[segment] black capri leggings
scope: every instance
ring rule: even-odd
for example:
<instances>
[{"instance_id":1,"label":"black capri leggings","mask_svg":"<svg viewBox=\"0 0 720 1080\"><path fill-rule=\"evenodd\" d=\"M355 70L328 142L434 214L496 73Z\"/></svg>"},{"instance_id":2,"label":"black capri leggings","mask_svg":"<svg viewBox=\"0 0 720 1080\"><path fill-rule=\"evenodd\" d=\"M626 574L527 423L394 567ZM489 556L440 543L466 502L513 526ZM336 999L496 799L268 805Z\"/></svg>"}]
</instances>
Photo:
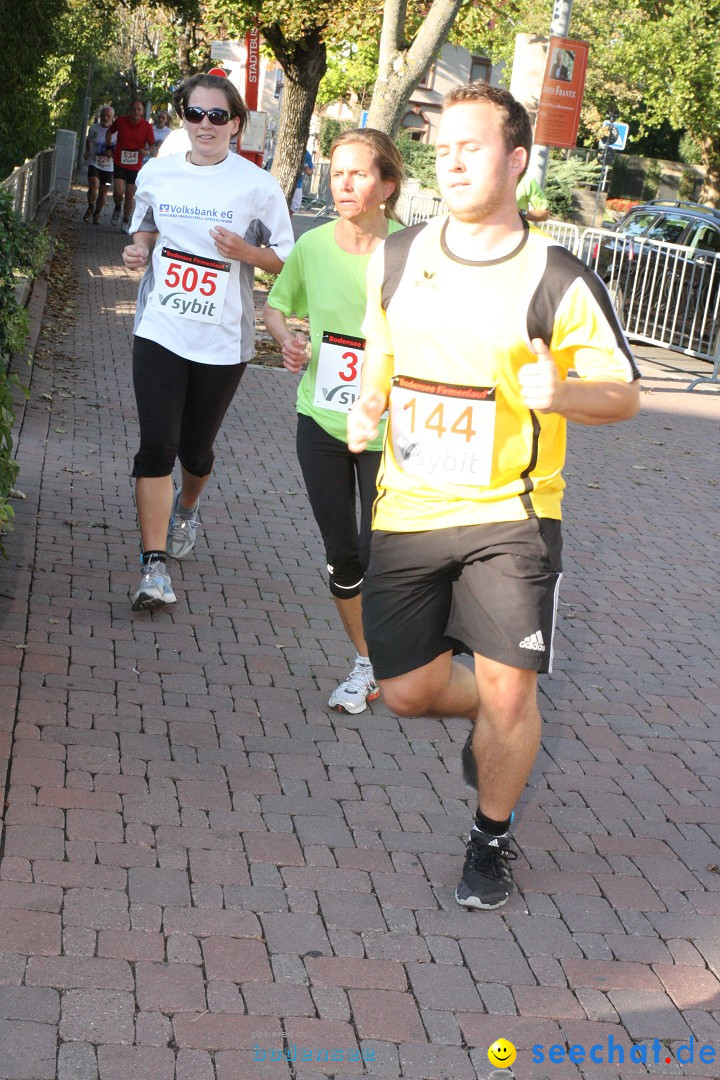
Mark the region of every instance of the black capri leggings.
<instances>
[{"instance_id":1,"label":"black capri leggings","mask_svg":"<svg viewBox=\"0 0 720 1080\"><path fill-rule=\"evenodd\" d=\"M213 444L247 364L213 365L195 362L180 357L149 339L135 336L133 353L133 378L140 428L140 448L134 459L132 477L160 477L170 475L177 457L185 470L193 476L204 477L211 472L214 460Z\"/></svg>"},{"instance_id":2,"label":"black capri leggings","mask_svg":"<svg viewBox=\"0 0 720 1080\"><path fill-rule=\"evenodd\" d=\"M363 577L369 561L372 507L377 493L376 481L381 455L380 451L365 451L360 454L351 453L346 444L330 435L311 417L299 413L297 431L297 453L312 509L325 545L331 593L342 599L349 599L360 594ZM356 489L360 499L360 525L358 529L356 505Z\"/></svg>"}]
</instances>

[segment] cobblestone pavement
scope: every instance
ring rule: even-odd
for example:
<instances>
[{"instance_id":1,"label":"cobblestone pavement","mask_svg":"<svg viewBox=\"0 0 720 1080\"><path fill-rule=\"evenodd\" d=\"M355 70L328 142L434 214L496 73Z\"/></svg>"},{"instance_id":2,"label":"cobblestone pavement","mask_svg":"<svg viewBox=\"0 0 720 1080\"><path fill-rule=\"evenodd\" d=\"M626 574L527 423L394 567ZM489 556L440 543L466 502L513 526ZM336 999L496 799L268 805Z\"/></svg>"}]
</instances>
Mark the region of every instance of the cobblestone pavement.
<instances>
[{"instance_id":1,"label":"cobblestone pavement","mask_svg":"<svg viewBox=\"0 0 720 1080\"><path fill-rule=\"evenodd\" d=\"M138 542L128 468L138 435L130 379L130 329L137 280L122 269L118 231L80 223L82 204L77 193L55 210L51 224L74 262L79 291L64 277L52 320L44 317L18 442L23 500L0 572L1 742L7 781L0 873L0 1076L6 1080L300 1080L312 1076L360 1076L359 1048L370 1076L464 1080L514 1076L520 1080L627 1080L648 1075L718 1077L720 1049L720 765L718 434L720 397L710 390L686 394L678 373L649 365L639 420L607 429L572 428L569 451L565 571L554 677L542 680L543 747L517 818L519 891L502 912L467 913L453 902L471 812L458 765L465 723L396 718L379 702L358 718L329 713L326 696L352 658L325 585L322 555L294 456L293 377L271 367L249 369L222 431L195 556L172 568L178 603L170 612L131 614L128 598L138 576ZM512 1069L493 1069L487 1046L502 1036L518 1048ZM342 1050L343 1061L306 1062L300 1048Z\"/></svg>"}]
</instances>

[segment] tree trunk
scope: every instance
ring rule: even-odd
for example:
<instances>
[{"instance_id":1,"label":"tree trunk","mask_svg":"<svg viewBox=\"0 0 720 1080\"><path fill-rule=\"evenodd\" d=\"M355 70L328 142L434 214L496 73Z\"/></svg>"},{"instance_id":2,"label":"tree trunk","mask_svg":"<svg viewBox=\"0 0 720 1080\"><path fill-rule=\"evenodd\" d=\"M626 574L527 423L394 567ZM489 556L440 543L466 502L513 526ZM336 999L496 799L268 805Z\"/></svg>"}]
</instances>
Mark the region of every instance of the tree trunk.
<instances>
[{"instance_id":1,"label":"tree trunk","mask_svg":"<svg viewBox=\"0 0 720 1080\"><path fill-rule=\"evenodd\" d=\"M278 137L271 171L280 184L289 203L300 174L310 130L310 124L320 82L327 68L326 49L323 39L324 28L312 28L300 42L286 42L279 23L261 27L263 35L284 70L285 82L278 124Z\"/></svg>"},{"instance_id":2,"label":"tree trunk","mask_svg":"<svg viewBox=\"0 0 720 1080\"><path fill-rule=\"evenodd\" d=\"M385 0L377 79L366 126L376 128L394 136L399 127L412 92L446 41L463 0L434 0L426 17L410 48L403 45L406 10L406 0Z\"/></svg>"},{"instance_id":3,"label":"tree trunk","mask_svg":"<svg viewBox=\"0 0 720 1080\"><path fill-rule=\"evenodd\" d=\"M716 207L720 206L720 136L705 136L702 140L702 150L703 164L706 168L706 173L699 198L700 202Z\"/></svg>"}]
</instances>

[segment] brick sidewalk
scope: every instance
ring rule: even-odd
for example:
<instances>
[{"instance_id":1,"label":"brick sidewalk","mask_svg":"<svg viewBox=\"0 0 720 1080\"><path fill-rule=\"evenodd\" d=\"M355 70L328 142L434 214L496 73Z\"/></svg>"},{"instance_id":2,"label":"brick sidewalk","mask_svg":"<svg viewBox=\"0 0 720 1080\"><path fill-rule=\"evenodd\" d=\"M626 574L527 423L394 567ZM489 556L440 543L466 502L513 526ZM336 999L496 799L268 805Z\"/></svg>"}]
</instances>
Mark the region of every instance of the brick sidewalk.
<instances>
[{"instance_id":1,"label":"brick sidewalk","mask_svg":"<svg viewBox=\"0 0 720 1080\"><path fill-rule=\"evenodd\" d=\"M131 615L128 597L137 580L138 542L129 471L138 436L130 376L130 332L137 279L121 268L119 232L81 224L82 203L76 193L53 213L53 227L71 248L80 290L64 321L43 326L32 372L32 393L18 437L22 500L0 575L0 751L10 763L0 875L0 1079L7 1080L268 1080L363 1074L360 1065L270 1061L273 1047L361 1049L371 1076L459 1080L513 1076L521 1080L627 1080L649 1074L718 1077L720 1069L697 1056L704 1043L720 1054L720 838L718 429L720 399L711 392L687 394L667 376L647 379L640 419L611 429L573 428L570 438L565 570L554 677L542 680L543 748L517 818L519 892L501 913L467 913L453 901L471 812L458 772L465 722L397 719L379 702L357 719L328 712L327 692L347 670L351 654L327 591L321 550L294 456L293 379L280 369L249 369L222 431L195 556L172 569L178 604L168 612ZM512 1070L492 1070L486 1049L502 1036L519 1050ZM588 1050L611 1039L624 1048L624 1064L591 1064ZM549 1061L551 1044L583 1046L584 1063ZM653 1042L660 1062L629 1063L630 1044ZM693 1036L695 1065L678 1065L676 1051Z\"/></svg>"}]
</instances>

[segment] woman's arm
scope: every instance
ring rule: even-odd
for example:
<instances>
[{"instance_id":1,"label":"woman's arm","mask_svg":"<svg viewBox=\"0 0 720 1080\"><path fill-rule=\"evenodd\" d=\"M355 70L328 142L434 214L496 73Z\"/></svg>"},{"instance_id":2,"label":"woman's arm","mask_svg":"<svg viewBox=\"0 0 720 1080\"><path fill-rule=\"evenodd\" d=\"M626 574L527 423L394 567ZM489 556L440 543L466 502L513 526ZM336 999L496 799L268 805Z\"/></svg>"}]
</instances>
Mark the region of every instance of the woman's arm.
<instances>
[{"instance_id":1,"label":"woman's arm","mask_svg":"<svg viewBox=\"0 0 720 1080\"><path fill-rule=\"evenodd\" d=\"M124 264L129 270L140 270L145 268L156 243L159 233L139 231L133 235L131 243L123 249L122 256Z\"/></svg>"},{"instance_id":2,"label":"woman's arm","mask_svg":"<svg viewBox=\"0 0 720 1080\"><path fill-rule=\"evenodd\" d=\"M280 273L284 264L272 248L257 246L248 243L237 234L221 226L217 226L208 231L213 240L218 251L223 257L240 261L267 272L276 274Z\"/></svg>"},{"instance_id":3,"label":"woman's arm","mask_svg":"<svg viewBox=\"0 0 720 1080\"><path fill-rule=\"evenodd\" d=\"M266 302L263 311L263 318L267 329L282 351L284 367L293 373L299 372L307 359L307 343L305 337L302 333L294 334L290 331L284 314Z\"/></svg>"}]
</instances>

